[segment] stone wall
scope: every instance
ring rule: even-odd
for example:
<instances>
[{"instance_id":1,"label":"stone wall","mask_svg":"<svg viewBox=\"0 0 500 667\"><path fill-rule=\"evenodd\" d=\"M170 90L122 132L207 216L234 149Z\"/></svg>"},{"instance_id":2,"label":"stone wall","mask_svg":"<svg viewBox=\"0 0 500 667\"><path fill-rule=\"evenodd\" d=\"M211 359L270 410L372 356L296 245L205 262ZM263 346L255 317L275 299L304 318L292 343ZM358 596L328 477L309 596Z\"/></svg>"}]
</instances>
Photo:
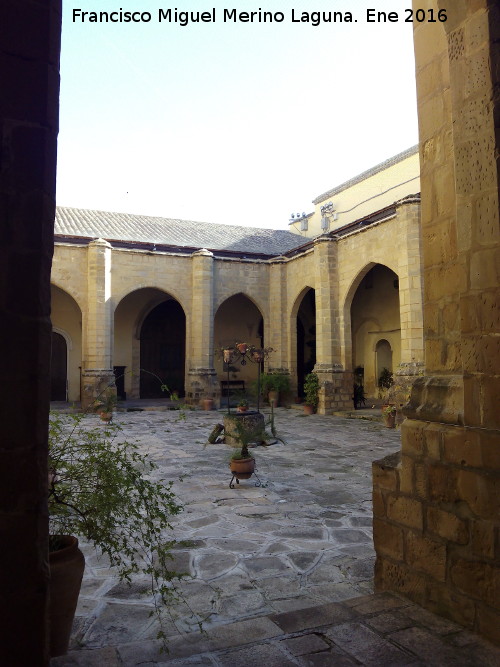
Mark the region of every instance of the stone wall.
<instances>
[{"instance_id":1,"label":"stone wall","mask_svg":"<svg viewBox=\"0 0 500 667\"><path fill-rule=\"evenodd\" d=\"M0 401L2 416L0 423L0 529L1 533L0 566L0 664L13 667L29 665L35 667L48 664L47 618L48 600L48 579L47 455L51 337L50 306L50 272L53 249L53 227L55 211L56 148L58 125L59 64L61 18L61 1L43 2L32 0L4 0L0 5L0 79L2 83L0 103L0 346L3 355L0 376Z\"/></svg>"},{"instance_id":2,"label":"stone wall","mask_svg":"<svg viewBox=\"0 0 500 667\"><path fill-rule=\"evenodd\" d=\"M422 237L424 272L424 322L427 376L416 379L402 432L402 457L374 463L374 538L377 555L376 588L400 591L427 608L446 616L500 643L500 414L497 407L500 394L500 307L499 282L500 252L498 181L499 76L500 46L498 39L499 4L485 0L456 3L418 2L436 11L446 5L448 20L443 24L418 24L415 35L422 172Z\"/></svg>"}]
</instances>

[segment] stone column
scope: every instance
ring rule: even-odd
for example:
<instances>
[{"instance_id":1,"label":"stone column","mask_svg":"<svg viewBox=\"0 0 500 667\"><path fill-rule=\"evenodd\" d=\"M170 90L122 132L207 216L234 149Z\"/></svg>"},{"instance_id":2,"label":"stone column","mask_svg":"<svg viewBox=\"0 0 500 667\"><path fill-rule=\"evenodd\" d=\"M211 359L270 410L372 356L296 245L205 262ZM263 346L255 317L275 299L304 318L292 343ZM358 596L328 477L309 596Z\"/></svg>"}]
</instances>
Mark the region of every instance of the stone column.
<instances>
[{"instance_id":1,"label":"stone column","mask_svg":"<svg viewBox=\"0 0 500 667\"><path fill-rule=\"evenodd\" d=\"M272 347L273 351L269 356L266 372L290 374L289 341L289 324L287 318L288 313L286 285L286 260L282 258L276 258L270 262L269 283L269 316L264 328L265 342L265 347ZM290 378L293 390L293 378ZM295 391L296 389L296 377L295 379Z\"/></svg>"},{"instance_id":2,"label":"stone column","mask_svg":"<svg viewBox=\"0 0 500 667\"><path fill-rule=\"evenodd\" d=\"M0 5L0 78L2 82L0 105L0 346L2 353L0 372L0 530L2 547L0 551L0 615L1 621L0 664L15 667L48 665L48 579L47 449L50 382L51 324L50 319L50 276L53 247L57 134L58 130L59 66L61 19L61 2L42 3L23 0L4 0Z\"/></svg>"},{"instance_id":3,"label":"stone column","mask_svg":"<svg viewBox=\"0 0 500 667\"><path fill-rule=\"evenodd\" d=\"M188 374L186 384L186 401L192 405L198 405L202 398L211 398L217 401L220 396L220 389L217 383L217 376L214 366L214 260L213 253L205 249L192 253L192 306L190 316L187 362L188 368Z\"/></svg>"},{"instance_id":4,"label":"stone column","mask_svg":"<svg viewBox=\"0 0 500 667\"><path fill-rule=\"evenodd\" d=\"M447 12L447 22L414 24L420 135L426 375L415 381L406 420L403 424L401 460L387 459L374 464L374 539L377 556L375 579L377 590L397 590L426 607L500 643L500 577L499 520L500 494L500 412L497 405L500 394L500 233L499 186L500 148L500 44L498 40L499 10L497 1L481 0L452 3L428 0L425 7Z\"/></svg>"},{"instance_id":5,"label":"stone column","mask_svg":"<svg viewBox=\"0 0 500 667\"><path fill-rule=\"evenodd\" d=\"M319 376L320 390L318 412L322 414L331 414L337 410L349 409L353 407L352 395L353 391L353 374L351 370L346 371L341 362L341 342L338 288L338 256L337 241L327 236L319 236L314 243L314 254L316 278L315 283L316 323L316 363L314 371Z\"/></svg>"},{"instance_id":6,"label":"stone column","mask_svg":"<svg viewBox=\"0 0 500 667\"><path fill-rule=\"evenodd\" d=\"M111 245L103 239L98 239L88 244L87 305L86 313L83 314L82 367L82 408L86 409L104 393L115 392L114 377L112 365L113 317L111 301L111 272L112 252Z\"/></svg>"},{"instance_id":7,"label":"stone column","mask_svg":"<svg viewBox=\"0 0 500 667\"><path fill-rule=\"evenodd\" d=\"M400 237L399 272L399 289L401 336L401 361L399 366L395 371L395 390L392 395L392 399L397 403L406 403L413 381L424 373L423 301L423 284L421 263L420 195L410 195L397 203L397 215L398 225L402 232Z\"/></svg>"}]
</instances>

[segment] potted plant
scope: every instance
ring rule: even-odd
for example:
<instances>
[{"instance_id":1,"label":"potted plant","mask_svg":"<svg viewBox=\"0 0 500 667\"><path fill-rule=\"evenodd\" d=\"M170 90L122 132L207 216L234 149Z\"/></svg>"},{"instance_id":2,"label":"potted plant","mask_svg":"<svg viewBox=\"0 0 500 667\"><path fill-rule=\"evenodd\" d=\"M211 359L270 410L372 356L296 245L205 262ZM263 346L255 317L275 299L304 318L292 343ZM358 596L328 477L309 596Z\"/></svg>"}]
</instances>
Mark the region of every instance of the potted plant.
<instances>
[{"instance_id":1,"label":"potted plant","mask_svg":"<svg viewBox=\"0 0 500 667\"><path fill-rule=\"evenodd\" d=\"M237 407L237 411L242 413L243 412L247 412L249 405L249 401L245 398L240 398L238 402Z\"/></svg>"},{"instance_id":2,"label":"potted plant","mask_svg":"<svg viewBox=\"0 0 500 667\"><path fill-rule=\"evenodd\" d=\"M237 480L250 478L254 472L255 468L255 459L250 453L248 448L250 443L255 439L255 433L245 428L243 424L236 422L236 429L237 433L233 436L237 439L238 443L234 451L231 456L229 466L232 473Z\"/></svg>"},{"instance_id":3,"label":"potted plant","mask_svg":"<svg viewBox=\"0 0 500 667\"><path fill-rule=\"evenodd\" d=\"M108 422L112 421L113 413L116 407L117 401L116 393L112 390L104 392L101 396L97 398L94 404L94 409L99 415L102 421Z\"/></svg>"},{"instance_id":4,"label":"potted plant","mask_svg":"<svg viewBox=\"0 0 500 667\"><path fill-rule=\"evenodd\" d=\"M395 428L395 423L397 410L396 406L392 405L387 405L382 408L382 413L384 424L387 428Z\"/></svg>"},{"instance_id":5,"label":"potted plant","mask_svg":"<svg viewBox=\"0 0 500 667\"><path fill-rule=\"evenodd\" d=\"M65 620L64 637L57 637L58 628L53 618L51 625L51 656L61 655L67 651L72 621L83 572L83 556L78 554L77 538L81 537L93 544L98 552L108 557L111 566L115 568L120 581L130 581L131 575L142 574L150 580L160 627L159 636L163 638L159 603L167 603L175 592L172 581L176 574L169 569L170 550L175 543L164 534L171 528L171 517L181 510L172 491L170 482L152 481L148 475L158 467L145 456L139 453L137 446L122 439L120 426L111 423L105 430L90 425L85 415L51 415L49 426L49 485L48 496L51 562L56 562L57 574L52 576L59 591L71 588L76 595L73 602L58 602L56 589L51 592L52 606ZM67 584L59 562L65 560L63 551L69 547L76 552L76 583Z\"/></svg>"},{"instance_id":6,"label":"potted plant","mask_svg":"<svg viewBox=\"0 0 500 667\"><path fill-rule=\"evenodd\" d=\"M260 382L261 392L264 397L266 397L270 404L275 407L279 405L280 395L282 395L290 390L290 380L288 375L284 373L263 373L260 378Z\"/></svg>"},{"instance_id":7,"label":"potted plant","mask_svg":"<svg viewBox=\"0 0 500 667\"><path fill-rule=\"evenodd\" d=\"M313 414L317 409L319 402L319 379L316 373L313 372L306 375L304 383L305 402L304 409L304 414Z\"/></svg>"},{"instance_id":8,"label":"potted plant","mask_svg":"<svg viewBox=\"0 0 500 667\"><path fill-rule=\"evenodd\" d=\"M206 397L208 398L203 398L201 402L203 410L208 411L210 411L214 409L214 398L210 398Z\"/></svg>"}]
</instances>

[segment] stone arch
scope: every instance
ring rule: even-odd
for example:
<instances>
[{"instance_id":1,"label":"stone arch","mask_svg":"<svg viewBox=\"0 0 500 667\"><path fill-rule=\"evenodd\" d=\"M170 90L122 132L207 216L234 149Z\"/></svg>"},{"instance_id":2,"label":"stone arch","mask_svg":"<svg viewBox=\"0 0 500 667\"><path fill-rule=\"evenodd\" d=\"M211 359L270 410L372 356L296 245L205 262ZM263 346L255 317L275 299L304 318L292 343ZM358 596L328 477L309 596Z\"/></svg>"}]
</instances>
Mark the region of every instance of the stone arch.
<instances>
[{"instance_id":1,"label":"stone arch","mask_svg":"<svg viewBox=\"0 0 500 667\"><path fill-rule=\"evenodd\" d=\"M113 363L115 371L123 378L123 391L129 398L152 397L167 397L166 393L161 390L162 383L167 384L168 364L172 356L172 346L175 346L179 354L169 388L183 395L185 382L186 328L186 310L174 294L154 286L145 286L128 292L121 297L114 311L114 356ZM150 362L155 368L143 368L144 358L143 342L141 335L145 323L152 312L166 302L177 303L175 321L180 323L179 335L171 336L167 327L164 331L163 352L161 340L161 323L157 321L157 332L156 353L150 351ZM160 380L153 380L155 374ZM155 353L158 359L153 361ZM179 367L182 363L182 373ZM157 315L161 319L158 310ZM149 333L153 335L151 328Z\"/></svg>"},{"instance_id":2,"label":"stone arch","mask_svg":"<svg viewBox=\"0 0 500 667\"><path fill-rule=\"evenodd\" d=\"M169 285L167 286L161 286L155 283L146 282L135 285L133 289L128 288L124 289L113 297L115 305L115 309L119 306L121 302L129 296L134 294L143 290L149 290L168 295L180 303L186 313L186 305L183 298L178 294L177 290Z\"/></svg>"},{"instance_id":3,"label":"stone arch","mask_svg":"<svg viewBox=\"0 0 500 667\"><path fill-rule=\"evenodd\" d=\"M59 280L55 279L51 276L51 288L56 288L67 294L76 304L80 310L80 313L84 311L81 301L81 295L75 292L72 288L71 284L63 284Z\"/></svg>"},{"instance_id":4,"label":"stone arch","mask_svg":"<svg viewBox=\"0 0 500 667\"><path fill-rule=\"evenodd\" d=\"M265 325L262 311L252 297L242 292L237 292L223 300L217 307L214 317L214 343L216 351L227 345L231 345L237 342L245 342L260 347L265 346ZM232 365L229 370L229 381L244 383L246 392L257 377L257 364L247 364L243 366ZM225 368L220 354L214 354L214 366L220 381L227 379L227 368Z\"/></svg>"},{"instance_id":5,"label":"stone arch","mask_svg":"<svg viewBox=\"0 0 500 667\"><path fill-rule=\"evenodd\" d=\"M369 262L358 274L352 282L345 299L343 312L344 318L345 362L347 368L364 367L364 383L366 395L370 397L376 397L378 392L377 385L378 379L376 345L379 340L386 339L393 353L392 366L399 364L401 357L401 326L399 296L399 280L397 274L385 264Z\"/></svg>"},{"instance_id":6,"label":"stone arch","mask_svg":"<svg viewBox=\"0 0 500 667\"><path fill-rule=\"evenodd\" d=\"M214 305L214 310L215 314L219 309L221 305L230 299L237 296L241 296L247 299L258 309L263 317L264 309L262 304L255 296L241 290L237 290L229 294L226 294L223 296L218 297Z\"/></svg>"},{"instance_id":7,"label":"stone arch","mask_svg":"<svg viewBox=\"0 0 500 667\"><path fill-rule=\"evenodd\" d=\"M51 284L51 316L54 345L54 354L58 354L58 358L54 357L54 374L51 370L51 400L59 400L80 401L80 374L82 362L82 311L76 299L68 292L55 284ZM61 374L63 370L61 366L63 350L62 341L54 337L54 333L63 338L66 358L65 368L66 378L66 384L65 399L60 398L61 394L60 386L63 381ZM53 398L53 383L59 385L57 392L58 398ZM56 373L60 377L57 381L55 377Z\"/></svg>"}]
</instances>

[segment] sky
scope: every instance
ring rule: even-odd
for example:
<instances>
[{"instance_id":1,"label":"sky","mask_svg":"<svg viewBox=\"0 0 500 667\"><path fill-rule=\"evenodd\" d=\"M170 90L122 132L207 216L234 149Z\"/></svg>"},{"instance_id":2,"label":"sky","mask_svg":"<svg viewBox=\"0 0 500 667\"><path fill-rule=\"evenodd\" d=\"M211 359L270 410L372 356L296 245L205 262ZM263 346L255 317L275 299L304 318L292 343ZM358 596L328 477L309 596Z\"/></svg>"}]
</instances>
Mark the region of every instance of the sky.
<instances>
[{"instance_id":1,"label":"sky","mask_svg":"<svg viewBox=\"0 0 500 667\"><path fill-rule=\"evenodd\" d=\"M291 213L312 212L313 198L418 143L412 26L408 21L410 0L271 0L240 2L233 0L179 0L168 5L156 0L63 0L63 16L57 194L57 205L247 226L287 229ZM141 22L91 22L83 12L120 12L152 17ZM173 20L177 12L208 12L216 21L182 24ZM387 14L398 21L368 20L367 8ZM256 12L253 22L245 22L241 12ZM230 15L235 8L239 20L224 20L224 10ZM264 12L270 12L276 20L264 22ZM345 21L334 21L334 12L341 12ZM331 14L332 22L312 23ZM169 10L172 20L160 19Z\"/></svg>"}]
</instances>

